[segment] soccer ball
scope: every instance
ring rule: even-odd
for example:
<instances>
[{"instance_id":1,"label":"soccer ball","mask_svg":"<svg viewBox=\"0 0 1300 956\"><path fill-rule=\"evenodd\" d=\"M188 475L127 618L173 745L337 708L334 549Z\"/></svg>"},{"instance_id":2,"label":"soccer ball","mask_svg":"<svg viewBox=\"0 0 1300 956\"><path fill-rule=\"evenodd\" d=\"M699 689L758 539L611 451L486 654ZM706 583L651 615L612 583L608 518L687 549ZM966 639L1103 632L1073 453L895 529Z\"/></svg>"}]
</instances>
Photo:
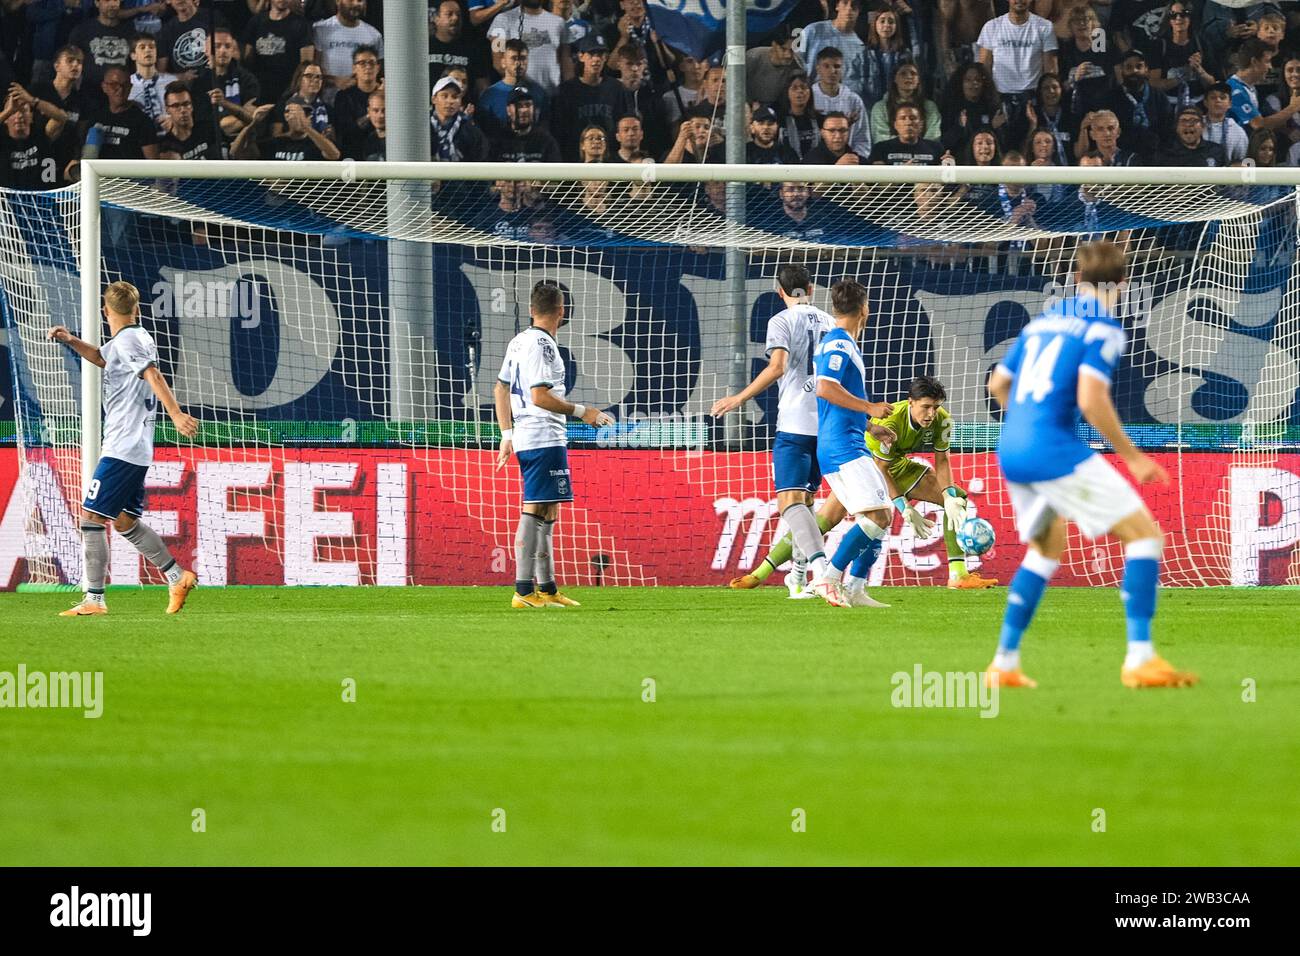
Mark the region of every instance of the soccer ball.
<instances>
[{"instance_id":1,"label":"soccer ball","mask_svg":"<svg viewBox=\"0 0 1300 956\"><path fill-rule=\"evenodd\" d=\"M996 540L994 530L991 524L982 518L972 517L963 522L956 534L956 540L964 552L968 554L981 555L989 551L994 545Z\"/></svg>"}]
</instances>

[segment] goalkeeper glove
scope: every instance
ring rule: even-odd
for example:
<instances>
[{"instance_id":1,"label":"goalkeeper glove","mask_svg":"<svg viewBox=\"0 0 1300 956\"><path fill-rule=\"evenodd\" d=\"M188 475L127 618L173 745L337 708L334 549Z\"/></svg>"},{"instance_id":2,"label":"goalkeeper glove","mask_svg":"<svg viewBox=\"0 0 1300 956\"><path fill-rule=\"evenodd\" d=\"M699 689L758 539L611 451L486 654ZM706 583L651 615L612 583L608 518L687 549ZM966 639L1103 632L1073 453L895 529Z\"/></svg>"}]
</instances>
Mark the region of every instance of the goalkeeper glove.
<instances>
[{"instance_id":1,"label":"goalkeeper glove","mask_svg":"<svg viewBox=\"0 0 1300 956\"><path fill-rule=\"evenodd\" d=\"M902 514L904 519L917 536L924 539L929 537L934 527L934 522L921 514L910 504L906 500L902 495L894 499L894 505Z\"/></svg>"},{"instance_id":2,"label":"goalkeeper glove","mask_svg":"<svg viewBox=\"0 0 1300 956\"><path fill-rule=\"evenodd\" d=\"M950 486L946 489L943 506L950 525L954 531L960 528L966 519L966 499L959 494L956 486Z\"/></svg>"}]
</instances>

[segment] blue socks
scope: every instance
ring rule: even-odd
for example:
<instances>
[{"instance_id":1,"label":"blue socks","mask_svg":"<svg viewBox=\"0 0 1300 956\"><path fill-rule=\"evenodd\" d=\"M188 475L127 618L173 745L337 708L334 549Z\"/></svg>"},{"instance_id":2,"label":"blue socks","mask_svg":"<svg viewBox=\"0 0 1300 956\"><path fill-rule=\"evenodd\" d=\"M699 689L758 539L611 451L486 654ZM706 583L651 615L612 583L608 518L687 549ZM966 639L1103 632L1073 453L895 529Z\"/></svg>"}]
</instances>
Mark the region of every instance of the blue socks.
<instances>
[{"instance_id":1,"label":"blue socks","mask_svg":"<svg viewBox=\"0 0 1300 956\"><path fill-rule=\"evenodd\" d=\"M1027 552L1025 558L1010 584L1004 621L999 641L999 652L1016 652L1024 632L1031 622L1048 583L1059 566L1059 561L1051 560L1032 549Z\"/></svg>"},{"instance_id":2,"label":"blue socks","mask_svg":"<svg viewBox=\"0 0 1300 956\"><path fill-rule=\"evenodd\" d=\"M871 540L861 528L856 523L843 535L831 562L832 567L841 572L852 564L870 544Z\"/></svg>"},{"instance_id":3,"label":"blue socks","mask_svg":"<svg viewBox=\"0 0 1300 956\"><path fill-rule=\"evenodd\" d=\"M866 539L866 545L853 562L850 571L852 577L865 580L869 575L870 571L882 549L883 540L867 538L855 525L854 529Z\"/></svg>"},{"instance_id":4,"label":"blue socks","mask_svg":"<svg viewBox=\"0 0 1300 956\"><path fill-rule=\"evenodd\" d=\"M1155 612L1161 542L1157 539L1144 539L1130 544L1126 549L1126 560L1122 588L1122 593L1125 609L1128 640L1131 646L1135 643L1151 645L1151 621Z\"/></svg>"}]
</instances>

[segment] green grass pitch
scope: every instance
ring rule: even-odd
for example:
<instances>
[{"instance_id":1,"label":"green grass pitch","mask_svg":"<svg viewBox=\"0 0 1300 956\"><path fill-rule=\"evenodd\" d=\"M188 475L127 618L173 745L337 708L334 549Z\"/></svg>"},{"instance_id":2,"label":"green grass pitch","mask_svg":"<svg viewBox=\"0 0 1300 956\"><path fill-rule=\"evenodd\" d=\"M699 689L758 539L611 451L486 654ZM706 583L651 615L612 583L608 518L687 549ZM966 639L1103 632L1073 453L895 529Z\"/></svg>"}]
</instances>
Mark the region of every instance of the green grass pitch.
<instances>
[{"instance_id":1,"label":"green grass pitch","mask_svg":"<svg viewBox=\"0 0 1300 956\"><path fill-rule=\"evenodd\" d=\"M1294 865L1300 863L1294 796L1300 789L1300 590L1163 590L1155 632L1162 654L1203 677L1194 690L1128 691L1119 684L1124 619L1115 590L1053 589L1025 640L1024 663L1040 689L1002 692L993 720L972 709L902 709L891 706L894 672L981 670L990 659L1007 592L953 593L937 588L881 589L890 611L842 610L785 599L784 589L574 589L580 610L511 611L508 589L199 589L181 617L166 618L162 590L110 591L110 618L60 620L71 594L0 595L0 670L103 670L104 714L96 721L67 710L0 710L0 855L5 864L866 864ZM206 832L192 832L193 809L205 810ZM356 702L342 701L345 678L356 680ZM655 702L643 701L645 678L655 680ZM805 811L806 832L794 832L795 808ZM1255 681L1255 702L1242 700L1245 680ZM492 829L496 809L504 810L505 832Z\"/></svg>"}]
</instances>

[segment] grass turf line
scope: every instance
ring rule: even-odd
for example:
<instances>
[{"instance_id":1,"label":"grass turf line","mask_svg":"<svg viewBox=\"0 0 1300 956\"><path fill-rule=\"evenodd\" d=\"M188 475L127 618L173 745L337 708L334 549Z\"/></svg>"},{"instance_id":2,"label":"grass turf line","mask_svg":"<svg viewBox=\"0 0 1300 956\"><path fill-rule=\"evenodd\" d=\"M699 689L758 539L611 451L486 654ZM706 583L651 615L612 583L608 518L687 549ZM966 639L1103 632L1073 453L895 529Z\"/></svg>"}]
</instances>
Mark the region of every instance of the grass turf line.
<instances>
[{"instance_id":1,"label":"grass turf line","mask_svg":"<svg viewBox=\"0 0 1300 956\"><path fill-rule=\"evenodd\" d=\"M1128 691L1118 681L1124 641L1122 609L1114 589L1052 589L1026 638L1023 659L1039 690L1002 692L997 719L981 719L975 710L894 709L890 704L894 671L983 669L992 656L1006 591L954 593L938 588L878 589L891 610L844 610L785 600L784 589L572 589L580 610L511 611L507 588L199 589L182 615L168 619L160 591L113 592L107 619L59 619L67 594L0 595L0 670L103 670L104 717L57 710L0 710L0 858L11 864L1300 864L1291 796L1300 789L1300 648L1295 633L1300 591L1163 589L1154 632L1160 652L1204 679L1191 691ZM357 681L357 703L342 703L341 681ZM807 833L791 832L793 808L807 812ZM191 810L206 811L207 832L191 832ZM506 810L506 833L491 832L493 809ZM1257 681L1256 703L1241 700L1246 677ZM656 680L656 702L642 702L644 678ZM1092 831L1095 807L1106 811L1106 832Z\"/></svg>"}]
</instances>

